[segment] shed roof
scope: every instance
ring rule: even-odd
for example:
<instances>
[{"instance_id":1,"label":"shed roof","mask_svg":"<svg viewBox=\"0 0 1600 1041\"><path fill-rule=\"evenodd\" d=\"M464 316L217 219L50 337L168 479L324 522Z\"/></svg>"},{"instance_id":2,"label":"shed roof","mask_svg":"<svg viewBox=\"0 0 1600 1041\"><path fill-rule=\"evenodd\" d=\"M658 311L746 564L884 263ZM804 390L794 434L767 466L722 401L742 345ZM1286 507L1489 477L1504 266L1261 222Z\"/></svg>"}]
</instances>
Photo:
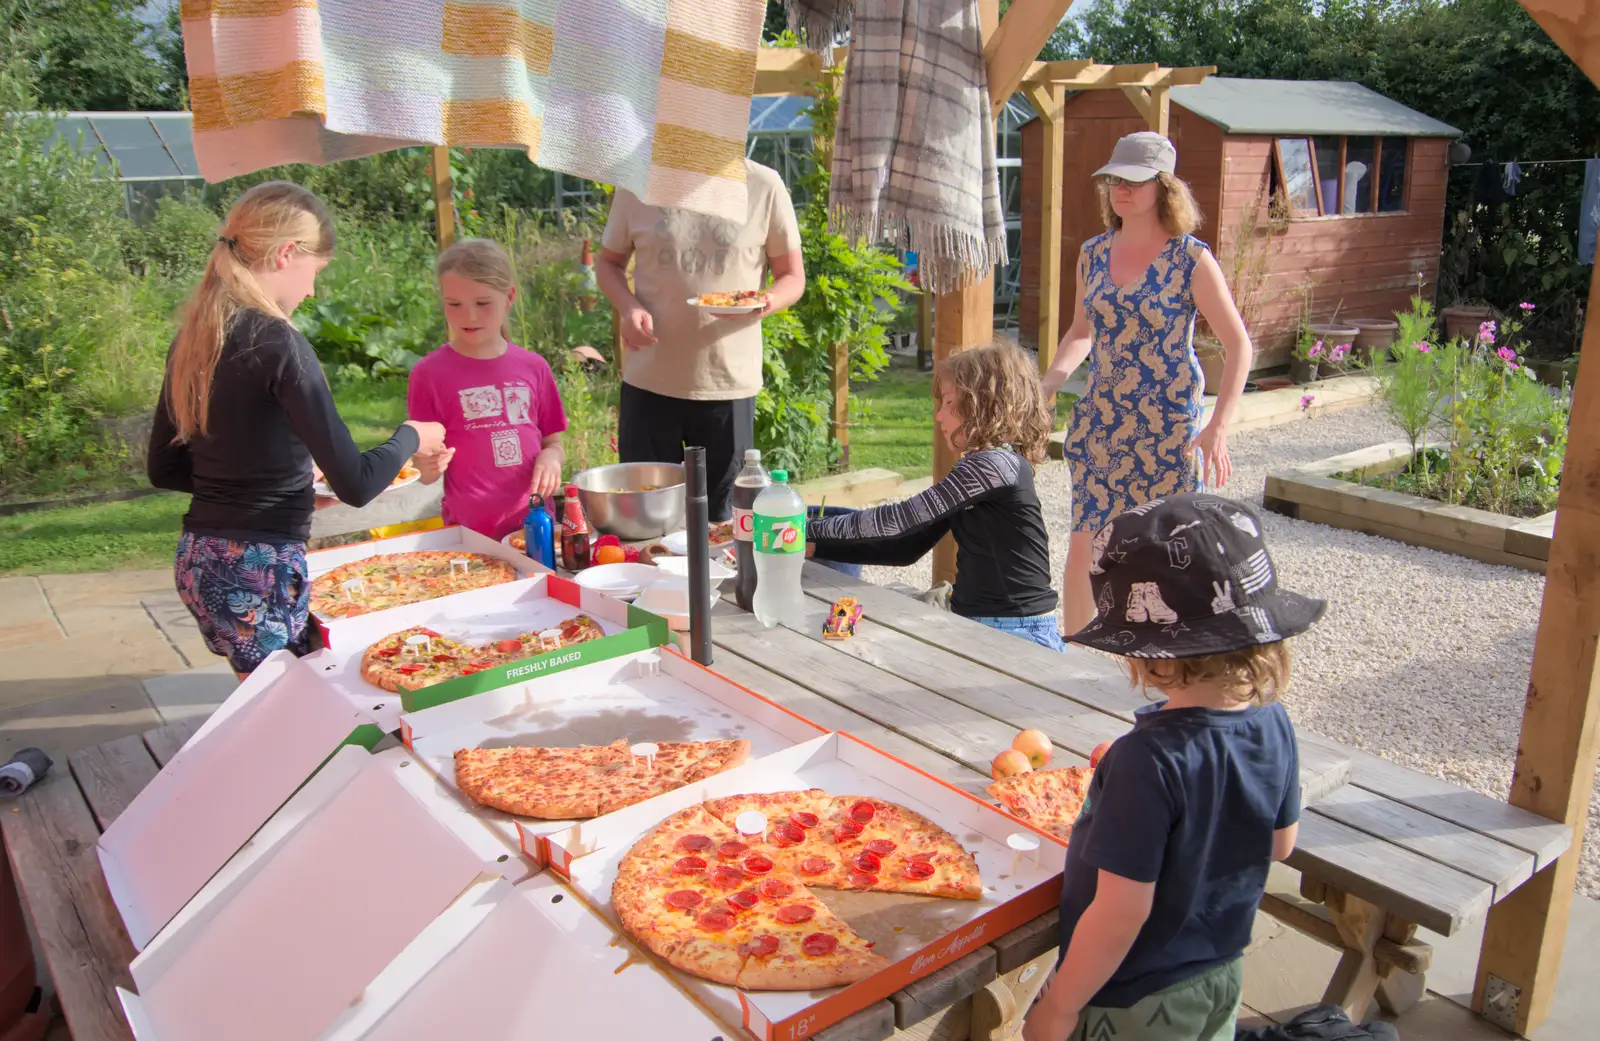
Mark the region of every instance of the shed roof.
<instances>
[{"instance_id":1,"label":"shed roof","mask_svg":"<svg viewBox=\"0 0 1600 1041\"><path fill-rule=\"evenodd\" d=\"M1221 127L1226 132L1238 134L1378 135L1428 137L1460 137L1461 131L1352 81L1299 81L1212 77L1197 85L1171 88L1171 101Z\"/></svg>"}]
</instances>

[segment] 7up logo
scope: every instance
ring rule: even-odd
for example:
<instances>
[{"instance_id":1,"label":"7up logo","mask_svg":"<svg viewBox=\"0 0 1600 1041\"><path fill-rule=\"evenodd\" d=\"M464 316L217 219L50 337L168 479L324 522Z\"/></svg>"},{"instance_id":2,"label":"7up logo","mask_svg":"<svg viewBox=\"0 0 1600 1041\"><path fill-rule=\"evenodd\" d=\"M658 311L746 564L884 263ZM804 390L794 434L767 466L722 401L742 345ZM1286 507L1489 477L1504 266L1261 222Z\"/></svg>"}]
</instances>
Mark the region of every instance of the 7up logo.
<instances>
[{"instance_id":1,"label":"7up logo","mask_svg":"<svg viewBox=\"0 0 1600 1041\"><path fill-rule=\"evenodd\" d=\"M754 515L754 542L756 551L769 554L794 554L804 552L804 517L773 517Z\"/></svg>"}]
</instances>

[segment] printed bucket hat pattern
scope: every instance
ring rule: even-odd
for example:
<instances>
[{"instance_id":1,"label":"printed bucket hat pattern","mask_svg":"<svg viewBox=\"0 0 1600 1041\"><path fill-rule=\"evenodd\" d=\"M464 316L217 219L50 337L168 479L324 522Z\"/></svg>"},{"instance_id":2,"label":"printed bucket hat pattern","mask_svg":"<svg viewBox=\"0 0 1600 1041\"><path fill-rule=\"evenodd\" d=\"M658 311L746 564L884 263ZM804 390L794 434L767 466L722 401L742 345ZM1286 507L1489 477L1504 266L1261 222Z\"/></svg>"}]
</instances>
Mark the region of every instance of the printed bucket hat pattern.
<instances>
[{"instance_id":1,"label":"printed bucket hat pattern","mask_svg":"<svg viewBox=\"0 0 1600 1041\"><path fill-rule=\"evenodd\" d=\"M1282 640L1306 631L1324 615L1327 602L1279 589L1274 565L1264 545L1260 516L1244 502L1203 494L1188 494L1149 502L1122 513L1096 535L1092 549L1091 579L1097 607L1097 618L1069 640L1128 658L1184 658L1231 652Z\"/></svg>"}]
</instances>

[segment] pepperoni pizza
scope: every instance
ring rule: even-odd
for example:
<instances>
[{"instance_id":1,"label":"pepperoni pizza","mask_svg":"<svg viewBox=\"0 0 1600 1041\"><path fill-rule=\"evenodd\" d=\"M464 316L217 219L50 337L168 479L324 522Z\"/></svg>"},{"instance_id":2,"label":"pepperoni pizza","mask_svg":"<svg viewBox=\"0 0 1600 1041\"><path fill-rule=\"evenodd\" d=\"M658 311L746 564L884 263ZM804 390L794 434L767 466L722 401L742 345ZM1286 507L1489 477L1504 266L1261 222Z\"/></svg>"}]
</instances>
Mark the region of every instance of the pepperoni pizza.
<instances>
[{"instance_id":1,"label":"pepperoni pizza","mask_svg":"<svg viewBox=\"0 0 1600 1041\"><path fill-rule=\"evenodd\" d=\"M625 930L677 969L747 990L810 990L849 984L871 976L890 964L866 940L822 903L811 889L848 889L978 899L983 891L976 861L947 831L916 812L889 802L814 790L732 796L677 812L638 841L620 863L611 902ZM763 836L739 835L733 822L750 809L765 815L768 825Z\"/></svg>"}]
</instances>

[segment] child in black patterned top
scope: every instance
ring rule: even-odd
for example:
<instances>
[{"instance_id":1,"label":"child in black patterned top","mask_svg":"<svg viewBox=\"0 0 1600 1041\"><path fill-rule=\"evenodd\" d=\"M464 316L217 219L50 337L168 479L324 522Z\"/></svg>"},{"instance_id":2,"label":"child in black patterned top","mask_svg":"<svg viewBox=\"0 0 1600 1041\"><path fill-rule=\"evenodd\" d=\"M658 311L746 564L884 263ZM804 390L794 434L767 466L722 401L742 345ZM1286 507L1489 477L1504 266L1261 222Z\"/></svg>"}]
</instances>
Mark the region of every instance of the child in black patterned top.
<instances>
[{"instance_id":1,"label":"child in black patterned top","mask_svg":"<svg viewBox=\"0 0 1600 1041\"><path fill-rule=\"evenodd\" d=\"M960 353L941 363L933 382L939 402L935 420L954 451L962 456L947 476L928 490L905 501L807 523L808 553L839 563L909 566L930 551L947 533L954 536L959 556L950 609L958 614L1056 650L1064 649L1055 614L1058 600L1051 583L1048 540L1035 487L1033 464L1043 461L1051 422L1031 358L1013 346L995 345Z\"/></svg>"}]
</instances>

